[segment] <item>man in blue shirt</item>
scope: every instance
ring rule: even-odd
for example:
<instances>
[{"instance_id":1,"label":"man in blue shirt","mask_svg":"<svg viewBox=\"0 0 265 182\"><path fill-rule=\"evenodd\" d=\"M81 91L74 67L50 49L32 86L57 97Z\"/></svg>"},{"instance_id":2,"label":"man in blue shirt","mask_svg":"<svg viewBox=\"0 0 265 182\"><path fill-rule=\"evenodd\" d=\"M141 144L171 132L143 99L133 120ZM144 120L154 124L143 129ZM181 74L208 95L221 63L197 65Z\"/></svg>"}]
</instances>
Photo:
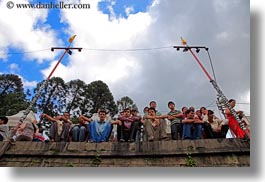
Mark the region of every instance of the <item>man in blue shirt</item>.
<instances>
[{"instance_id":1,"label":"man in blue shirt","mask_svg":"<svg viewBox=\"0 0 265 182\"><path fill-rule=\"evenodd\" d=\"M99 120L92 120L90 123L90 142L100 143L101 142L107 142L110 136L112 129L112 124L118 124L118 121L110 121L106 120L106 111L104 110L100 110L99 113Z\"/></svg>"}]
</instances>

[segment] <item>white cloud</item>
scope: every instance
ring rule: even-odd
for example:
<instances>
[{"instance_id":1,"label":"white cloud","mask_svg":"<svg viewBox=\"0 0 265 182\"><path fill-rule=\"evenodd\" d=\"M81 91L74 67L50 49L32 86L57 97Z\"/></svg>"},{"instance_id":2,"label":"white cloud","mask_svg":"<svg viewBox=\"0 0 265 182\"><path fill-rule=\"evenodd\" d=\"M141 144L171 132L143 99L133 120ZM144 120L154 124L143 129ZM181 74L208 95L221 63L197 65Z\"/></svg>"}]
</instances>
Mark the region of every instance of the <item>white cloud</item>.
<instances>
[{"instance_id":1,"label":"white cloud","mask_svg":"<svg viewBox=\"0 0 265 182\"><path fill-rule=\"evenodd\" d=\"M73 11L64 10L62 16L62 22L69 24L69 35L78 34L73 44L85 48L95 48L118 49L126 49L135 47L140 39L144 38L147 27L151 24L151 19L148 13L139 13L129 16L127 20L123 18L117 19L109 20L108 15L104 14L96 9L98 1L91 1L91 9L86 11L82 10L77 11L73 10ZM141 62L131 54L119 52L99 52L87 50L84 49L81 53L75 51L71 57L68 65L60 65L54 74L63 78L68 81L77 77L89 83L92 81L102 79L102 80L112 84L117 84L121 81L138 73L141 69ZM54 64L51 64L51 67L42 72L47 76ZM112 3L116 3L113 0Z\"/></svg>"},{"instance_id":2,"label":"white cloud","mask_svg":"<svg viewBox=\"0 0 265 182\"><path fill-rule=\"evenodd\" d=\"M214 0L213 2L214 8L216 12L221 13L225 12L226 10L234 7L240 3L241 3L241 0L234 0L226 1Z\"/></svg>"},{"instance_id":3,"label":"white cloud","mask_svg":"<svg viewBox=\"0 0 265 182\"><path fill-rule=\"evenodd\" d=\"M125 11L127 17L128 16L134 11L134 8L131 6L129 7L125 7Z\"/></svg>"},{"instance_id":4,"label":"white cloud","mask_svg":"<svg viewBox=\"0 0 265 182\"><path fill-rule=\"evenodd\" d=\"M5 6L8 0L4 0L0 2L1 17L0 15L0 58L7 59L8 48L14 48L22 52L40 50L46 49L58 44L61 41L56 40L56 33L52 30L50 26L46 24L46 19L48 15L48 9L18 9L14 7L13 9L9 9ZM35 52L29 55L26 55L26 59L32 60L37 59L40 63L45 59L50 59L54 58L54 54L45 54L42 52ZM22 0L13 0L14 3L27 3L30 1Z\"/></svg>"},{"instance_id":5,"label":"white cloud","mask_svg":"<svg viewBox=\"0 0 265 182\"><path fill-rule=\"evenodd\" d=\"M88 49L123 49L156 47L172 45L178 45L180 35L185 37L190 44L209 46L214 64L215 71L219 85L228 98L234 98L250 90L249 65L249 23L245 20L248 15L248 4L228 0L217 5L217 1L156 1L148 8L148 12L142 13L130 14L127 19L115 17L110 21L107 15L102 13L96 8L99 1L89 1L92 9L86 10L63 10L61 16L63 22L69 25L68 31L69 35L77 34L74 46L86 48L80 53L75 51L70 59L69 63L59 66L54 75L59 76L67 81L79 78L87 83L100 79L108 84L116 100L125 95L132 97L138 105L140 110L152 100L157 100L159 110L167 111L167 101L174 100L178 109L184 105L197 107L209 104L216 98L216 93L212 86L191 56L181 51L177 52L173 49L136 52L104 52L94 51ZM199 57L210 73L210 68L207 55L201 50ZM47 76L53 65L42 73ZM213 10L213 6L222 8L222 12Z\"/></svg>"},{"instance_id":6,"label":"white cloud","mask_svg":"<svg viewBox=\"0 0 265 182\"><path fill-rule=\"evenodd\" d=\"M19 74L17 74L21 79L23 84L24 90L29 89L37 88L36 87L38 82L36 81L29 81Z\"/></svg>"},{"instance_id":7,"label":"white cloud","mask_svg":"<svg viewBox=\"0 0 265 182\"><path fill-rule=\"evenodd\" d=\"M24 88L27 88L25 89L30 88L28 89L36 88L38 82L36 81L29 81L24 79L23 82Z\"/></svg>"},{"instance_id":8,"label":"white cloud","mask_svg":"<svg viewBox=\"0 0 265 182\"><path fill-rule=\"evenodd\" d=\"M10 71L12 73L14 73L20 70L19 65L15 63L13 63L9 65Z\"/></svg>"}]
</instances>

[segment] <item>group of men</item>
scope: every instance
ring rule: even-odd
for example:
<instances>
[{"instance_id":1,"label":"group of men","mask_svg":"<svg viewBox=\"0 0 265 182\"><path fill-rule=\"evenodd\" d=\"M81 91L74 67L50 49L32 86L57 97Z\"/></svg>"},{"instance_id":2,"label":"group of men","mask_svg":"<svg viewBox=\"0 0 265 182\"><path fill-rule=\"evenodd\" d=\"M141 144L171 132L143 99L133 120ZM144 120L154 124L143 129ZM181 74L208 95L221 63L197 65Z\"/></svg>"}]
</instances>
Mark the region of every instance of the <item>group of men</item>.
<instances>
[{"instance_id":1,"label":"group of men","mask_svg":"<svg viewBox=\"0 0 265 182\"><path fill-rule=\"evenodd\" d=\"M166 114L162 114L155 109L157 105L155 101L150 101L149 107L145 107L143 116L139 115L136 110L127 108L123 110L117 118L113 120L107 114L106 110L100 108L97 113L91 118L81 115L78 119L78 124L74 124L70 119L69 113L65 113L54 118L44 113L40 117L48 120L52 123L49 136L50 141L60 142L62 141L69 142L67 141L78 142L90 142L94 143L107 142L112 134L113 126L116 125L115 127L116 131L114 135L115 141L122 142L134 142L136 139L137 131L139 134L141 127L143 132L142 136L148 141L165 140L171 139L167 136L166 128L167 124L166 119L170 121L171 137L172 140L185 139L217 138L225 138L229 128L227 119L221 120L213 114L214 112L203 107L195 111L194 107L186 108L188 107L183 107L181 111L175 109L175 103L171 101L168 104L169 112ZM3 127L8 123L8 117L0 117L0 141L7 139L7 128ZM33 140L40 141L35 138L39 136L34 128ZM20 140L31 140L33 138L24 137L20 138ZM25 127L21 129L22 131Z\"/></svg>"}]
</instances>

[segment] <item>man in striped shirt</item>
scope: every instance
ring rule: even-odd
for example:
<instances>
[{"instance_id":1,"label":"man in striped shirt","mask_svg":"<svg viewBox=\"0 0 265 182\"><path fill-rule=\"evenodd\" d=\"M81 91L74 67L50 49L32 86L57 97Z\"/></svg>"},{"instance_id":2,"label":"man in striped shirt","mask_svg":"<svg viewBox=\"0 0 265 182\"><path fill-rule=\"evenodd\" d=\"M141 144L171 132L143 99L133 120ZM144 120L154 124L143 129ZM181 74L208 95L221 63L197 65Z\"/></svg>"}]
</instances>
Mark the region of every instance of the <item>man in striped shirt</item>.
<instances>
[{"instance_id":1,"label":"man in striped shirt","mask_svg":"<svg viewBox=\"0 0 265 182\"><path fill-rule=\"evenodd\" d=\"M180 139L182 135L182 125L181 121L182 115L183 115L181 111L177 110L175 110L175 103L171 101L169 102L168 103L168 107L170 110L171 111L167 114L168 116L168 120L170 120L171 126L171 132L172 140L177 140L178 138L178 132L180 135Z\"/></svg>"}]
</instances>

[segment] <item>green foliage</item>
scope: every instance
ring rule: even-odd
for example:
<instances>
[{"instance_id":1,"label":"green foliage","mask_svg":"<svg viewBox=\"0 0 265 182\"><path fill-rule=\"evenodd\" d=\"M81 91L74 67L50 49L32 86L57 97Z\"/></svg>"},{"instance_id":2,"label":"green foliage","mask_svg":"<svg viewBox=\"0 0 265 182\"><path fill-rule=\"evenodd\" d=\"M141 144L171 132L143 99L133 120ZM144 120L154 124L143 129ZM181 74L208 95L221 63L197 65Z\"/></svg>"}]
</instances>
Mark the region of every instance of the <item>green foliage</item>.
<instances>
[{"instance_id":1,"label":"green foliage","mask_svg":"<svg viewBox=\"0 0 265 182\"><path fill-rule=\"evenodd\" d=\"M66 162L65 167L73 167L75 166L71 163L67 163Z\"/></svg>"},{"instance_id":2,"label":"green foliage","mask_svg":"<svg viewBox=\"0 0 265 182\"><path fill-rule=\"evenodd\" d=\"M37 101L36 106L37 110L40 112L42 112L52 116L54 116L62 113L65 112L65 105L66 91L66 87L63 79L58 77L54 77L49 80L48 85L47 87L43 89ZM42 82L38 84L36 89L34 90L35 94L39 88L43 82Z\"/></svg>"},{"instance_id":3,"label":"green foliage","mask_svg":"<svg viewBox=\"0 0 265 182\"><path fill-rule=\"evenodd\" d=\"M20 78L16 75L10 74L2 74L4 75L0 75L0 115L12 115L17 113L21 110L26 109L28 105L28 103L26 99L26 96L23 91L24 91L22 82Z\"/></svg>"},{"instance_id":4,"label":"green foliage","mask_svg":"<svg viewBox=\"0 0 265 182\"><path fill-rule=\"evenodd\" d=\"M89 97L87 93L88 93L87 88L88 87L83 81L79 80L73 80L67 83L66 84L67 89L66 96L67 94L67 99L65 99L66 103L66 111L72 114L71 115L71 116L76 117L86 114L90 111L92 106L91 107L92 102L87 98Z\"/></svg>"},{"instance_id":5,"label":"green foliage","mask_svg":"<svg viewBox=\"0 0 265 182\"><path fill-rule=\"evenodd\" d=\"M71 122L72 120L73 124L78 124L78 118L74 116L75 117L71 117Z\"/></svg>"},{"instance_id":6,"label":"green foliage","mask_svg":"<svg viewBox=\"0 0 265 182\"><path fill-rule=\"evenodd\" d=\"M88 85L88 96L92 103L92 106L91 113L96 113L98 110L99 109L103 108L110 112L113 115L117 113L117 107L114 101L114 100L113 96L108 87L104 82L100 81L94 81Z\"/></svg>"},{"instance_id":7,"label":"green foliage","mask_svg":"<svg viewBox=\"0 0 265 182\"><path fill-rule=\"evenodd\" d=\"M100 108L104 108L108 111L115 114L117 112L117 108L115 104L114 99L108 87L104 82L100 81L96 81L86 85L83 81L79 80L73 80L65 84L63 80L57 77L53 77L49 82L48 86L43 90L39 98L36 106L39 113L43 112L49 115L54 116L60 114L64 112L69 112L72 118L77 118L81 115L89 115L96 112ZM36 92L42 83L39 83L35 91Z\"/></svg>"},{"instance_id":8,"label":"green foliage","mask_svg":"<svg viewBox=\"0 0 265 182\"><path fill-rule=\"evenodd\" d=\"M78 80L73 80L69 82L65 83L63 79L59 77L52 77L49 81L46 88L42 89L40 95L32 109L38 113L45 113L51 116L55 116L64 112L69 112L73 120L77 123L77 118L81 115L85 115L89 116L98 111L98 109L103 108L105 109L113 115L117 114L117 107L114 100L113 96L108 87L104 82L100 81L95 81L89 84L85 84L85 82ZM33 95L28 89L25 93L21 79L17 75L9 74L0 75L0 115L12 115L17 113L21 110L23 110L27 108L29 104L27 101L26 96L27 95L29 99L37 93L44 81L39 82L36 87L33 91Z\"/></svg>"},{"instance_id":9,"label":"green foliage","mask_svg":"<svg viewBox=\"0 0 265 182\"><path fill-rule=\"evenodd\" d=\"M99 155L97 155L92 159L92 163L93 165L98 167L101 163L102 161Z\"/></svg>"},{"instance_id":10,"label":"green foliage","mask_svg":"<svg viewBox=\"0 0 265 182\"><path fill-rule=\"evenodd\" d=\"M137 110L138 113L138 109L136 105L133 100L129 97L127 96L125 96L123 97L119 100L117 102L117 107L119 112L120 112L127 108L133 109Z\"/></svg>"},{"instance_id":11,"label":"green foliage","mask_svg":"<svg viewBox=\"0 0 265 182\"><path fill-rule=\"evenodd\" d=\"M0 97L4 95L6 95L10 93L18 92L22 92L24 91L22 82L20 78L16 75L12 74L3 74L1 75L0 76Z\"/></svg>"},{"instance_id":12,"label":"green foliage","mask_svg":"<svg viewBox=\"0 0 265 182\"><path fill-rule=\"evenodd\" d=\"M197 164L196 160L193 159L190 152L189 151L186 155L187 155L186 160L186 165L189 167L196 167L197 165ZM190 151L194 148L191 146L187 148L189 149L188 150Z\"/></svg>"}]
</instances>

